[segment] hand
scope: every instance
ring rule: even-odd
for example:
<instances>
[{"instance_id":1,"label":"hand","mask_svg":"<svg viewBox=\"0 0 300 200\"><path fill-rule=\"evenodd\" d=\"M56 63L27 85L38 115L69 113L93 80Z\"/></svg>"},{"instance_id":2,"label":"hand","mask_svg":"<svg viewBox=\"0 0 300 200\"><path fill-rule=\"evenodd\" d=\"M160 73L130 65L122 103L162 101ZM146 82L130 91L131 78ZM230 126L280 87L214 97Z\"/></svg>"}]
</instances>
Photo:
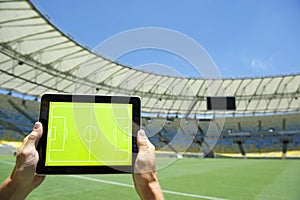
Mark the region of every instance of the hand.
<instances>
[{"instance_id":1,"label":"hand","mask_svg":"<svg viewBox=\"0 0 300 200\"><path fill-rule=\"evenodd\" d=\"M156 168L155 159L155 148L153 144L149 141L143 129L137 132L137 141L138 153L135 165L133 177L135 188L141 199L155 199L157 200L164 199L162 191L158 181L155 166Z\"/></svg>"},{"instance_id":2,"label":"hand","mask_svg":"<svg viewBox=\"0 0 300 200\"><path fill-rule=\"evenodd\" d=\"M14 169L12 173L0 186L0 196L4 199L25 199L28 194L42 183L46 176L39 176L35 173L37 164L39 157L36 148L39 139L42 135L43 129L41 122L36 122L31 133L24 139L16 158L16 164Z\"/></svg>"}]
</instances>

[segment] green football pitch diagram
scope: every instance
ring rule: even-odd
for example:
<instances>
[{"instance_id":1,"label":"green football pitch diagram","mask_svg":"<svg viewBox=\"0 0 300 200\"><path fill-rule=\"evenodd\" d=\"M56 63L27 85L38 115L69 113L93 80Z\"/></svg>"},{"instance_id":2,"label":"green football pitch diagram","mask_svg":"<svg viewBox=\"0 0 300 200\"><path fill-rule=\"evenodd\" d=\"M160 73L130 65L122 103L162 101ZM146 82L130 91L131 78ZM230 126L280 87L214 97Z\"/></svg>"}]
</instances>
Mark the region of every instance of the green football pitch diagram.
<instances>
[{"instance_id":1,"label":"green football pitch diagram","mask_svg":"<svg viewBox=\"0 0 300 200\"><path fill-rule=\"evenodd\" d=\"M112 165L116 166L125 165L131 165L132 161L132 104L91 103L63 102L50 102L47 140L46 155L46 166L95 166Z\"/></svg>"}]
</instances>

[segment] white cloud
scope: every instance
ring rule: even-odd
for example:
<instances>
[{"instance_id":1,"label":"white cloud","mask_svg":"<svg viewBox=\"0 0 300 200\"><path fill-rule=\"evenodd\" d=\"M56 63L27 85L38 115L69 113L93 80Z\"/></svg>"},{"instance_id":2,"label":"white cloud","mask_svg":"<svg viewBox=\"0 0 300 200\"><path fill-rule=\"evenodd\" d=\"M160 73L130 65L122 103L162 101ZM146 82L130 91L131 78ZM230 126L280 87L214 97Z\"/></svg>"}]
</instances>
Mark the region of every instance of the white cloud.
<instances>
[{"instance_id":1,"label":"white cloud","mask_svg":"<svg viewBox=\"0 0 300 200\"><path fill-rule=\"evenodd\" d=\"M267 71L272 69L272 57L265 58L261 57L255 57L251 59L251 63L250 64L252 68L252 70L257 71L255 72L263 71Z\"/></svg>"}]
</instances>

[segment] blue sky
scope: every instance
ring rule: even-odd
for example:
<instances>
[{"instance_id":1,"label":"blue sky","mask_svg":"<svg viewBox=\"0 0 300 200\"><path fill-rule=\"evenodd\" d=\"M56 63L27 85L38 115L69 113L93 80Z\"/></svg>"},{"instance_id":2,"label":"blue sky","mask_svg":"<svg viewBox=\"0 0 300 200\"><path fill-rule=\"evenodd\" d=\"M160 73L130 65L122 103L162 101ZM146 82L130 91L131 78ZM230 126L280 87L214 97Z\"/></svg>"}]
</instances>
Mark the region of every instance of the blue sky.
<instances>
[{"instance_id":1,"label":"blue sky","mask_svg":"<svg viewBox=\"0 0 300 200\"><path fill-rule=\"evenodd\" d=\"M182 33L197 41L209 54L216 64L222 76L229 77L246 77L300 73L300 0L201 0L177 1L173 0L129 1L115 0L105 1L91 0L87 1L59 0L44 1L40 0L32 0L39 10L50 17L50 21L62 31L72 35L75 41L92 49L107 38L124 31L136 28L149 27L158 27L171 29ZM157 63L174 68L184 76L198 76L188 62L177 56L167 52L147 49L130 53L121 57L116 61L129 66L136 67L150 63Z\"/></svg>"}]
</instances>

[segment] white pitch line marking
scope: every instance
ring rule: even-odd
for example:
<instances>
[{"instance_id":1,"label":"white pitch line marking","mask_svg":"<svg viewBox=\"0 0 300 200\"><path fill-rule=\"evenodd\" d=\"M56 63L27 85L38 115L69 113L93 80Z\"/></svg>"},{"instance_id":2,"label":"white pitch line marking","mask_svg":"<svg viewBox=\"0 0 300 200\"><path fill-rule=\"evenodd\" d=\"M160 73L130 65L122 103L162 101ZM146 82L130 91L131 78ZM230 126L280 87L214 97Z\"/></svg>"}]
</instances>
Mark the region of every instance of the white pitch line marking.
<instances>
[{"instance_id":1,"label":"white pitch line marking","mask_svg":"<svg viewBox=\"0 0 300 200\"><path fill-rule=\"evenodd\" d=\"M103 183L114 185L116 185L126 187L134 188L134 186L133 185L117 182L111 181L99 179L89 177L77 175L69 175L69 177L72 177L81 179L93 181Z\"/></svg>"},{"instance_id":2,"label":"white pitch line marking","mask_svg":"<svg viewBox=\"0 0 300 200\"><path fill-rule=\"evenodd\" d=\"M98 179L84 176L76 175L69 175L69 177L77 178L81 179L88 180L96 182L108 184L120 186L132 188L134 188L134 186L130 184L128 184L112 181ZM195 194L186 193L178 192L167 190L163 190L163 193L171 194L188 197L203 199L216 200L226 200L226 199L214 197L201 195ZM15 163L5 161L1 161L0 159L0 162L6 164L11 165L15 165Z\"/></svg>"},{"instance_id":3,"label":"white pitch line marking","mask_svg":"<svg viewBox=\"0 0 300 200\"><path fill-rule=\"evenodd\" d=\"M15 165L15 163L13 162L11 162L0 160L1 163L11 165Z\"/></svg>"},{"instance_id":4,"label":"white pitch line marking","mask_svg":"<svg viewBox=\"0 0 300 200\"><path fill-rule=\"evenodd\" d=\"M125 187L134 188L134 186L130 184L120 183L121 182L110 181L99 179L84 176L76 175L70 175L70 177L78 178L93 181L108 184L121 186ZM165 193L177 195L181 196L197 198L201 199L218 200L226 200L222 198L221 198L206 196L201 195L193 194L178 192L167 190L163 190L163 193Z\"/></svg>"}]
</instances>

